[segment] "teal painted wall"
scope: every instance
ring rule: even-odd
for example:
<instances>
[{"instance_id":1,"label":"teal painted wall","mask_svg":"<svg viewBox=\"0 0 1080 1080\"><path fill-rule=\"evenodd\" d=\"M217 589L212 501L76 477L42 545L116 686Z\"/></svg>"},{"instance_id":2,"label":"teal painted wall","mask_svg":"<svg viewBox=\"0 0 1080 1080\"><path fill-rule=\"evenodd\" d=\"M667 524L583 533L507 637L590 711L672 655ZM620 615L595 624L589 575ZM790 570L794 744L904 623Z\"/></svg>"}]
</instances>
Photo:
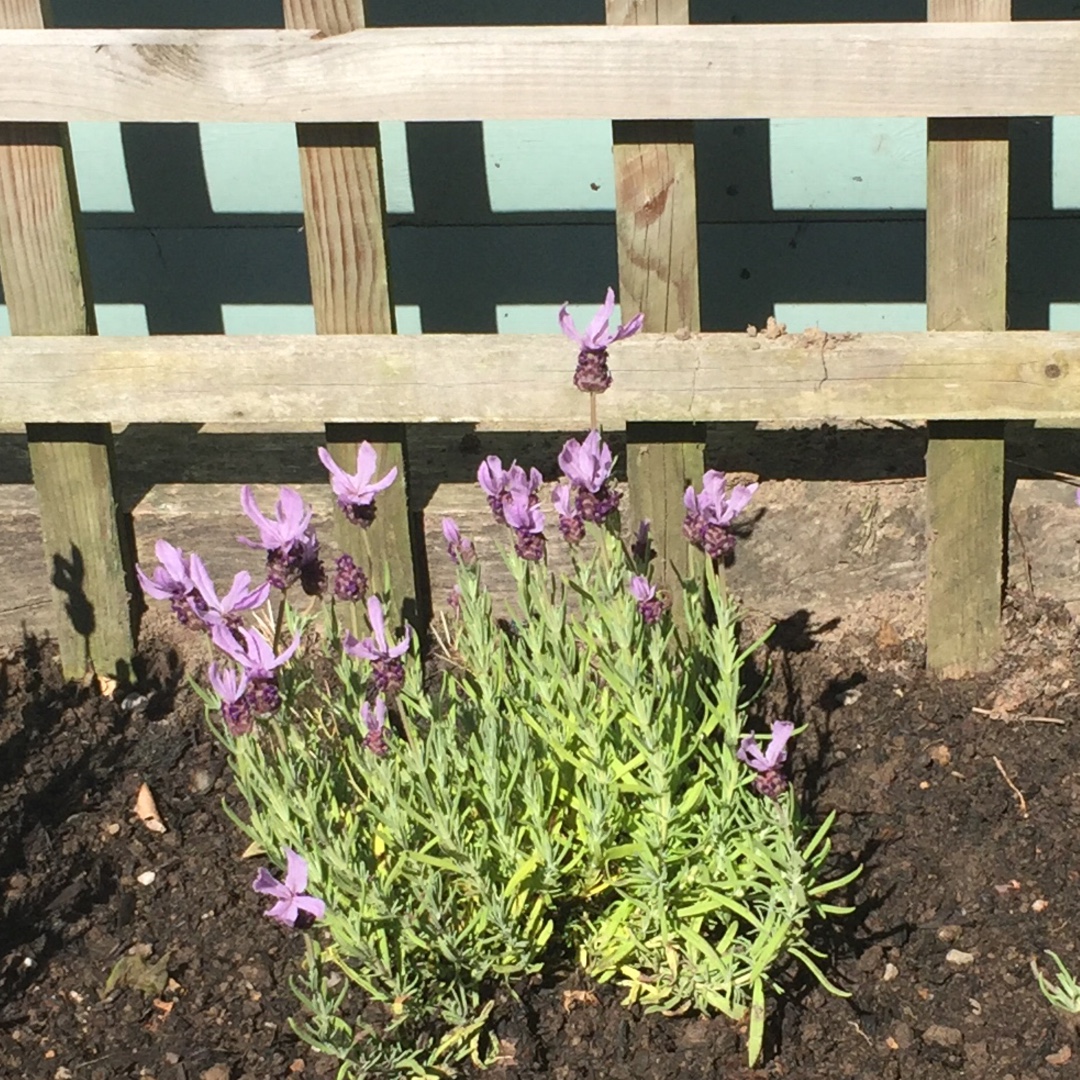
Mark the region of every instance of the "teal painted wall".
<instances>
[{"instance_id":1,"label":"teal painted wall","mask_svg":"<svg viewBox=\"0 0 1080 1080\"><path fill-rule=\"evenodd\" d=\"M696 124L703 322L706 329L740 329L774 314L794 329L815 323L831 331L910 330L924 327L925 122L908 120L838 120ZM291 125L77 124L71 134L100 327L103 334L312 332L295 139ZM616 277L611 130L607 123L382 124L393 294L400 331L557 332L553 313L563 300L592 305ZM1080 328L1080 121L1039 118L1013 122L1009 322L1014 327ZM280 26L280 0L52 0L57 21L62 26ZM372 25L489 22L602 22L603 0L367 0ZM925 19L925 5L902 0L695 0L691 17L699 21ZM1018 2L1015 18L1075 18L1073 2ZM6 313L0 305L0 332L6 332Z\"/></svg>"}]
</instances>

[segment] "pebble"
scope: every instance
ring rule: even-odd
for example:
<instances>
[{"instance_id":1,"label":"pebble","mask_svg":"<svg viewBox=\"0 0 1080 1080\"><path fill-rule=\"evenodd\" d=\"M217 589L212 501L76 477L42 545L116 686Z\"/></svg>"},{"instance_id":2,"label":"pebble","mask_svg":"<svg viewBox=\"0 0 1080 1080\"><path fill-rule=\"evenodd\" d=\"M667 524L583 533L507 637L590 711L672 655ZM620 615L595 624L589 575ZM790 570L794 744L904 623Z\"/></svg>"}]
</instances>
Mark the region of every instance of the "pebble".
<instances>
[{"instance_id":1,"label":"pebble","mask_svg":"<svg viewBox=\"0 0 1080 1080\"><path fill-rule=\"evenodd\" d=\"M893 981L899 974L897 966L889 961L885 965L882 977L882 981L887 982Z\"/></svg>"},{"instance_id":2,"label":"pebble","mask_svg":"<svg viewBox=\"0 0 1080 1080\"><path fill-rule=\"evenodd\" d=\"M923 1041L929 1044L952 1048L959 1047L963 1042L963 1033L957 1028L934 1024L929 1026L922 1034Z\"/></svg>"},{"instance_id":3,"label":"pebble","mask_svg":"<svg viewBox=\"0 0 1080 1080\"><path fill-rule=\"evenodd\" d=\"M228 1067L224 1065L219 1064L211 1067L200 1074L199 1080L230 1080L230 1071Z\"/></svg>"},{"instance_id":4,"label":"pebble","mask_svg":"<svg viewBox=\"0 0 1080 1080\"><path fill-rule=\"evenodd\" d=\"M156 879L156 872L149 870L139 874L136 879L139 883L145 886L151 885Z\"/></svg>"},{"instance_id":5,"label":"pebble","mask_svg":"<svg viewBox=\"0 0 1080 1080\"><path fill-rule=\"evenodd\" d=\"M899 1049L907 1049L913 1045L915 1037L914 1032L911 1026L904 1022L897 1024L893 1032L893 1037L896 1042Z\"/></svg>"},{"instance_id":6,"label":"pebble","mask_svg":"<svg viewBox=\"0 0 1080 1080\"><path fill-rule=\"evenodd\" d=\"M213 778L208 770L201 768L194 770L191 775L190 784L192 791L198 794L203 794L210 790L214 782Z\"/></svg>"},{"instance_id":7,"label":"pebble","mask_svg":"<svg viewBox=\"0 0 1080 1080\"><path fill-rule=\"evenodd\" d=\"M948 951L945 958L947 963L957 967L965 967L974 964L975 957L972 953L953 948Z\"/></svg>"},{"instance_id":8,"label":"pebble","mask_svg":"<svg viewBox=\"0 0 1080 1080\"><path fill-rule=\"evenodd\" d=\"M962 932L962 927L955 924L945 924L938 929L937 936L940 941L947 943L951 943L957 940L960 936Z\"/></svg>"}]
</instances>

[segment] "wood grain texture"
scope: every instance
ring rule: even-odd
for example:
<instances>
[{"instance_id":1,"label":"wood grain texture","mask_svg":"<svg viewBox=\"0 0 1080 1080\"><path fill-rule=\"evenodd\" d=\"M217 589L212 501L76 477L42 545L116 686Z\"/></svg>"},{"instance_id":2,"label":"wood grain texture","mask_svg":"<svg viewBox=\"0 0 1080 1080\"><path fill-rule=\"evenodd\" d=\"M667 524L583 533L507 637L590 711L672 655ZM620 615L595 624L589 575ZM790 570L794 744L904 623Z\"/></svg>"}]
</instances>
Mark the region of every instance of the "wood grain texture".
<instances>
[{"instance_id":1,"label":"wood grain texture","mask_svg":"<svg viewBox=\"0 0 1080 1080\"><path fill-rule=\"evenodd\" d=\"M371 124L297 124L307 246L316 329L319 334L390 334L394 329L388 277L378 126ZM377 451L381 475L392 466L398 469L398 481L379 497L376 521L366 530L359 529L338 512L333 525L337 547L352 556L376 582L387 572L394 623L406 617L419 626L423 621L423 589L418 588L416 526L409 507L406 432L402 425L381 425L378 430L331 424L326 429L327 445L334 459L351 472L356 468L357 445L366 439ZM362 0L283 0L287 27L316 30L328 36L363 29L365 24Z\"/></svg>"},{"instance_id":2,"label":"wood grain texture","mask_svg":"<svg viewBox=\"0 0 1080 1080\"><path fill-rule=\"evenodd\" d=\"M129 587L132 556L114 492L112 431L106 424L65 427L28 425L29 458L40 506L45 555L52 585L54 627L65 675L78 679L90 667L113 676L129 665L133 649ZM67 130L56 125L0 124L0 272L13 335L86 335L95 331L77 223L78 210ZM49 13L38 0L1 0L0 20L17 27L44 26ZM70 420L82 421L86 418L73 411Z\"/></svg>"},{"instance_id":3,"label":"wood grain texture","mask_svg":"<svg viewBox=\"0 0 1080 1080\"><path fill-rule=\"evenodd\" d=\"M695 167L692 123L675 121L615 121L613 135L620 304L624 319L639 311L645 315L645 326L653 332L699 331L700 325ZM680 620L682 591L675 586L689 571L688 546L681 529L685 511L681 496L688 483L698 483L704 470L704 434L694 425L628 424L627 429L627 465L631 522L649 521L655 560L652 577L675 598L674 618ZM614 26L680 24L689 23L689 0L607 0L607 23Z\"/></svg>"},{"instance_id":4,"label":"wood grain texture","mask_svg":"<svg viewBox=\"0 0 1080 1080\"><path fill-rule=\"evenodd\" d=\"M956 678L992 667L1001 646L1000 614L1004 555L1004 441L1002 424L931 424L927 455L928 584L927 589L927 664L934 672ZM1005 119L932 119L928 127L927 247L927 293L928 327L933 330L1005 331L1006 323L1009 143ZM929 19L1008 20L1008 0L931 0Z\"/></svg>"},{"instance_id":5,"label":"wood grain texture","mask_svg":"<svg viewBox=\"0 0 1080 1080\"><path fill-rule=\"evenodd\" d=\"M0 423L82 420L124 422L468 422L523 425L521 430L566 430L568 419L582 414L582 396L571 384L573 358L561 336L464 335L90 338L0 338ZM641 334L612 349L613 386L600 400L605 429L637 421L694 422L827 419L1016 419L1067 420L1080 414L1080 333L1015 331L1007 333L874 334L820 343L797 334L770 341L741 334L702 334L681 340L669 335Z\"/></svg>"},{"instance_id":6,"label":"wood grain texture","mask_svg":"<svg viewBox=\"0 0 1080 1080\"><path fill-rule=\"evenodd\" d=\"M0 121L242 121L347 122L394 120L570 119L718 119L729 118L1080 115L1080 22L638 26L377 28L329 36L302 30L0 30Z\"/></svg>"}]
</instances>

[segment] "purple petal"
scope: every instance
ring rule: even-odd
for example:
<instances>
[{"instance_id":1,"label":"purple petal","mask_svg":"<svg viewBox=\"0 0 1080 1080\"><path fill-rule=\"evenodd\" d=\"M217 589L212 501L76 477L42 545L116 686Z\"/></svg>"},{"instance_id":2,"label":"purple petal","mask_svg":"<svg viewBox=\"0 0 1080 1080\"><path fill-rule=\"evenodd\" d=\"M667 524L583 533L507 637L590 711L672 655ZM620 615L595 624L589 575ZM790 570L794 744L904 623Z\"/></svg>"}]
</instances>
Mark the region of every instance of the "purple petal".
<instances>
[{"instance_id":1,"label":"purple petal","mask_svg":"<svg viewBox=\"0 0 1080 1080\"><path fill-rule=\"evenodd\" d=\"M368 598L367 607L368 618L377 646L385 653L388 647L385 632L385 621L383 609L378 596L373 595Z\"/></svg>"},{"instance_id":2,"label":"purple petal","mask_svg":"<svg viewBox=\"0 0 1080 1080\"><path fill-rule=\"evenodd\" d=\"M635 334L642 328L644 321L644 316L642 312L635 316L627 323L619 327L612 339L612 343L617 341L624 340Z\"/></svg>"},{"instance_id":3,"label":"purple petal","mask_svg":"<svg viewBox=\"0 0 1080 1080\"><path fill-rule=\"evenodd\" d=\"M478 483L487 495L494 498L498 498L504 486L506 475L499 457L491 455L482 462L478 470Z\"/></svg>"},{"instance_id":4,"label":"purple petal","mask_svg":"<svg viewBox=\"0 0 1080 1080\"><path fill-rule=\"evenodd\" d=\"M305 891L308 881L308 866L306 861L296 852L290 848L285 848L287 867L284 885L294 894L299 894Z\"/></svg>"},{"instance_id":5,"label":"purple petal","mask_svg":"<svg viewBox=\"0 0 1080 1080\"><path fill-rule=\"evenodd\" d=\"M573 508L571 505L571 486L566 482L555 487L552 492L552 504L557 513L562 517L571 517L576 516Z\"/></svg>"},{"instance_id":6,"label":"purple petal","mask_svg":"<svg viewBox=\"0 0 1080 1080\"><path fill-rule=\"evenodd\" d=\"M640 602L645 602L654 598L656 590L649 582L646 578L640 575L636 575L631 578L629 585L629 590L634 597Z\"/></svg>"},{"instance_id":7,"label":"purple petal","mask_svg":"<svg viewBox=\"0 0 1080 1080\"><path fill-rule=\"evenodd\" d=\"M274 919L289 927L295 927L298 915L298 900L290 894L289 899L282 899L265 912L266 916Z\"/></svg>"},{"instance_id":8,"label":"purple petal","mask_svg":"<svg viewBox=\"0 0 1080 1080\"><path fill-rule=\"evenodd\" d=\"M449 545L454 546L460 545L461 541L461 536L460 531L454 519L449 517L444 517L442 520L442 531L444 538Z\"/></svg>"},{"instance_id":9,"label":"purple petal","mask_svg":"<svg viewBox=\"0 0 1080 1080\"><path fill-rule=\"evenodd\" d=\"M279 881L265 868L260 868L252 885L253 890L259 893L277 898L283 901L289 901L292 897L292 893L285 884Z\"/></svg>"},{"instance_id":10,"label":"purple petal","mask_svg":"<svg viewBox=\"0 0 1080 1080\"><path fill-rule=\"evenodd\" d=\"M765 759L771 768L775 768L786 760L787 754L786 745L794 732L795 724L789 721L777 721L771 725L772 736L765 755Z\"/></svg>"},{"instance_id":11,"label":"purple petal","mask_svg":"<svg viewBox=\"0 0 1080 1080\"><path fill-rule=\"evenodd\" d=\"M605 301L591 321L583 335L585 347L594 350L599 350L609 344L611 339L608 332L610 321L614 308L614 289L610 287L606 291Z\"/></svg>"},{"instance_id":12,"label":"purple petal","mask_svg":"<svg viewBox=\"0 0 1080 1080\"><path fill-rule=\"evenodd\" d=\"M562 305L559 312L558 319L560 327L566 336L580 346L584 345L582 335L578 332L568 309L568 302Z\"/></svg>"},{"instance_id":13,"label":"purple petal","mask_svg":"<svg viewBox=\"0 0 1080 1080\"><path fill-rule=\"evenodd\" d=\"M369 638L358 640L350 631L346 631L343 641L343 647L345 652L354 658L375 661L381 656L373 639Z\"/></svg>"},{"instance_id":14,"label":"purple petal","mask_svg":"<svg viewBox=\"0 0 1080 1080\"><path fill-rule=\"evenodd\" d=\"M736 753L737 759L755 770L763 772L768 770L772 767L762 753L756 741L751 735L742 739Z\"/></svg>"},{"instance_id":15,"label":"purple petal","mask_svg":"<svg viewBox=\"0 0 1080 1080\"><path fill-rule=\"evenodd\" d=\"M325 914L326 905L322 900L312 896L304 895L295 897L295 906L311 915L315 919L322 919ZM295 925L295 917L293 922Z\"/></svg>"},{"instance_id":16,"label":"purple petal","mask_svg":"<svg viewBox=\"0 0 1080 1080\"><path fill-rule=\"evenodd\" d=\"M260 511L255 501L253 491L250 485L245 485L241 488L240 499L241 505L245 514L259 529L261 540L265 541L273 525ZM262 544L257 545L250 541L243 541L252 546L265 546Z\"/></svg>"}]
</instances>

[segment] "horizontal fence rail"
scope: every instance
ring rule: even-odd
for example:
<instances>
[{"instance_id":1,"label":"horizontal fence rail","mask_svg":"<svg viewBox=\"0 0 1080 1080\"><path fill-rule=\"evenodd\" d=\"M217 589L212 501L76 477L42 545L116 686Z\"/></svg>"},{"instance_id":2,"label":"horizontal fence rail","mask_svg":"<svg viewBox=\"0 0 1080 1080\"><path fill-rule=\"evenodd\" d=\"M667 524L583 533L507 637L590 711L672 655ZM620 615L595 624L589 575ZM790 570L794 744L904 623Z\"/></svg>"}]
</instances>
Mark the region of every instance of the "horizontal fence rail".
<instances>
[{"instance_id":1,"label":"horizontal fence rail","mask_svg":"<svg viewBox=\"0 0 1080 1080\"><path fill-rule=\"evenodd\" d=\"M306 30L0 30L0 121L57 122L84 121L290 121L299 122L551 119L722 119L726 118L1016 116L1080 114L1080 22L939 23L431 28L363 29L330 37Z\"/></svg>"},{"instance_id":2,"label":"horizontal fence rail","mask_svg":"<svg viewBox=\"0 0 1080 1080\"><path fill-rule=\"evenodd\" d=\"M509 335L364 335L287 337L157 336L149 338L41 337L0 339L0 422L405 422L488 422L549 431L581 426L588 414L587 398L571 385L576 353L563 338ZM1067 419L1080 413L1080 332L1007 332L882 333L833 337L813 331L770 340L745 334L641 335L617 346L613 354L614 385L599 400L599 418L609 428L636 421Z\"/></svg>"}]
</instances>

